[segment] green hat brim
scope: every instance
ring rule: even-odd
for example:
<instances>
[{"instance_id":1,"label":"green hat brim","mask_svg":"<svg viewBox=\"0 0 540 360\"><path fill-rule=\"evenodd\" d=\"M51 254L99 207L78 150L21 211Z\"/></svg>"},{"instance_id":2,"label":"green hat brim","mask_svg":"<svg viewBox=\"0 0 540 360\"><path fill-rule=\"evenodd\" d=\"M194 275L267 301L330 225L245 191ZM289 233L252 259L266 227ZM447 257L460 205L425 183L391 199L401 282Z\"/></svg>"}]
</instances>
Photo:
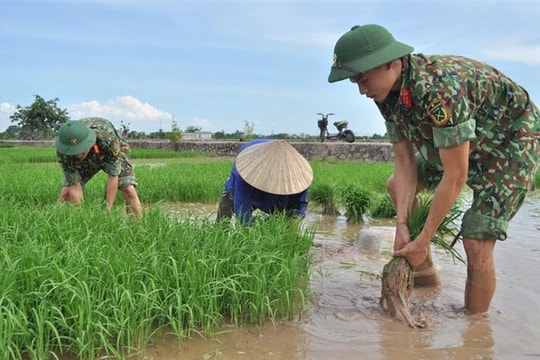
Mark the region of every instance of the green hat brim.
<instances>
[{"instance_id":1,"label":"green hat brim","mask_svg":"<svg viewBox=\"0 0 540 360\"><path fill-rule=\"evenodd\" d=\"M391 61L402 57L411 53L415 48L400 42L396 41L391 44L377 51L362 57L347 62L342 64L338 62L332 65L331 71L327 81L331 83L347 79L357 74L366 72Z\"/></svg>"},{"instance_id":2,"label":"green hat brim","mask_svg":"<svg viewBox=\"0 0 540 360\"><path fill-rule=\"evenodd\" d=\"M57 151L65 155L71 156L76 155L83 153L87 151L95 144L96 140L96 134L93 129L89 128L89 132L87 138L81 141L75 145L67 144L62 143L59 137L56 138L56 147Z\"/></svg>"}]
</instances>

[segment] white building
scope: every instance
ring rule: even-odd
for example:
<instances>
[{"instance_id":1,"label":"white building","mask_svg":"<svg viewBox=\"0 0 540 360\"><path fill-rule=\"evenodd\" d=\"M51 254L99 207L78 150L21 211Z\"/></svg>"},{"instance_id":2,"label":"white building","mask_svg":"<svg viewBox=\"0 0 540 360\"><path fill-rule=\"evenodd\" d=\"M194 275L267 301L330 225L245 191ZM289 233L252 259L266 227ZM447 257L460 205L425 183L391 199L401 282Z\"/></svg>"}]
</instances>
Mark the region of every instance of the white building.
<instances>
[{"instance_id":1,"label":"white building","mask_svg":"<svg viewBox=\"0 0 540 360\"><path fill-rule=\"evenodd\" d=\"M182 140L187 141L202 141L211 140L212 138L212 133L210 132L199 131L197 132L183 132L182 135Z\"/></svg>"}]
</instances>

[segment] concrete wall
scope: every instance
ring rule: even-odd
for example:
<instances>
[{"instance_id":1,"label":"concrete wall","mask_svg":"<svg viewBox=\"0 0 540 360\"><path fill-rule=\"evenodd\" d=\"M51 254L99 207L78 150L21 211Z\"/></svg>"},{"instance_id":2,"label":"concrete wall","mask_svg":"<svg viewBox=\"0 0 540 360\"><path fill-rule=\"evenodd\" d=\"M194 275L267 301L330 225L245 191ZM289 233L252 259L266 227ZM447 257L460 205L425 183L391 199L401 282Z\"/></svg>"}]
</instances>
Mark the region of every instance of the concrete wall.
<instances>
[{"instance_id":1,"label":"concrete wall","mask_svg":"<svg viewBox=\"0 0 540 360\"><path fill-rule=\"evenodd\" d=\"M308 159L335 159L365 161L393 161L393 155L392 148L389 143L375 142L357 142L353 143L339 142L330 142L320 143L312 142L308 143L291 141L291 145L295 147L302 155ZM160 149L176 151L191 151L212 154L217 156L234 157L237 153L240 147L245 142L235 141L184 141L174 144L168 141L136 140L130 140L129 142L132 148L139 148ZM32 146L43 146L54 147L54 141L22 141L0 140L0 144L8 144Z\"/></svg>"}]
</instances>

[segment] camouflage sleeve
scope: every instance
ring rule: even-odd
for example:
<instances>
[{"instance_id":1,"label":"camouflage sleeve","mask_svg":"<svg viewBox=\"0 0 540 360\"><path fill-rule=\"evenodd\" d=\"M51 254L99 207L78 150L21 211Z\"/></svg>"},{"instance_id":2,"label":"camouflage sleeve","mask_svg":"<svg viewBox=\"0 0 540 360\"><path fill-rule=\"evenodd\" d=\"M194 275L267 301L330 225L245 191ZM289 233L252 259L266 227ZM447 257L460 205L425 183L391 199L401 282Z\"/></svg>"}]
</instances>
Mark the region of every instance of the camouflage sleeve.
<instances>
[{"instance_id":1,"label":"camouflage sleeve","mask_svg":"<svg viewBox=\"0 0 540 360\"><path fill-rule=\"evenodd\" d=\"M108 155L105 159L104 161L104 165L103 170L106 174L113 176L119 176L122 170L122 156L113 157Z\"/></svg>"},{"instance_id":2,"label":"camouflage sleeve","mask_svg":"<svg viewBox=\"0 0 540 360\"><path fill-rule=\"evenodd\" d=\"M475 129L476 127L476 122L473 118L462 123L449 127L434 127L433 130L434 145L438 148L447 148L451 147L456 146L470 140L476 139Z\"/></svg>"},{"instance_id":3,"label":"camouflage sleeve","mask_svg":"<svg viewBox=\"0 0 540 360\"><path fill-rule=\"evenodd\" d=\"M107 134L107 136L102 136L99 142L100 150L104 156L102 161L103 167L103 171L107 174L113 176L117 176L121 173L122 161L124 155L121 151L120 143L116 137L112 134Z\"/></svg>"},{"instance_id":4,"label":"camouflage sleeve","mask_svg":"<svg viewBox=\"0 0 540 360\"><path fill-rule=\"evenodd\" d=\"M455 79L451 77L440 81L430 96L431 100L427 104L425 108L427 114L432 124L434 146L438 148L446 148L458 145L476 138L475 130L476 128L476 122L474 118L477 108L463 89L467 87L467 84L459 79Z\"/></svg>"},{"instance_id":5,"label":"camouflage sleeve","mask_svg":"<svg viewBox=\"0 0 540 360\"><path fill-rule=\"evenodd\" d=\"M70 186L81 182L81 176L75 165L71 163L68 157L62 154L57 153L57 159L60 166L62 170L63 174L62 186L67 187L65 186Z\"/></svg>"},{"instance_id":6,"label":"camouflage sleeve","mask_svg":"<svg viewBox=\"0 0 540 360\"><path fill-rule=\"evenodd\" d=\"M403 134L400 131L398 127L394 122L386 121L385 123L387 131L388 136L392 144L398 143L404 140L405 138Z\"/></svg>"}]
</instances>

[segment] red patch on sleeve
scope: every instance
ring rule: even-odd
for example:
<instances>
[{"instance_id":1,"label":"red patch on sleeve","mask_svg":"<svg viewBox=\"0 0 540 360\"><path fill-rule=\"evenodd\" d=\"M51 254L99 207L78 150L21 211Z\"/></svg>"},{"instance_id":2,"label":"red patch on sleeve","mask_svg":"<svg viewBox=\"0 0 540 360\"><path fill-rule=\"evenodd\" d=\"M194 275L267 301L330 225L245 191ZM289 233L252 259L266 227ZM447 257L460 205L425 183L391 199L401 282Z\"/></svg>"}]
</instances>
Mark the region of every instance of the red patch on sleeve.
<instances>
[{"instance_id":1,"label":"red patch on sleeve","mask_svg":"<svg viewBox=\"0 0 540 360\"><path fill-rule=\"evenodd\" d=\"M412 107L411 91L409 89L405 88L403 88L402 91L402 103L408 108Z\"/></svg>"}]
</instances>

